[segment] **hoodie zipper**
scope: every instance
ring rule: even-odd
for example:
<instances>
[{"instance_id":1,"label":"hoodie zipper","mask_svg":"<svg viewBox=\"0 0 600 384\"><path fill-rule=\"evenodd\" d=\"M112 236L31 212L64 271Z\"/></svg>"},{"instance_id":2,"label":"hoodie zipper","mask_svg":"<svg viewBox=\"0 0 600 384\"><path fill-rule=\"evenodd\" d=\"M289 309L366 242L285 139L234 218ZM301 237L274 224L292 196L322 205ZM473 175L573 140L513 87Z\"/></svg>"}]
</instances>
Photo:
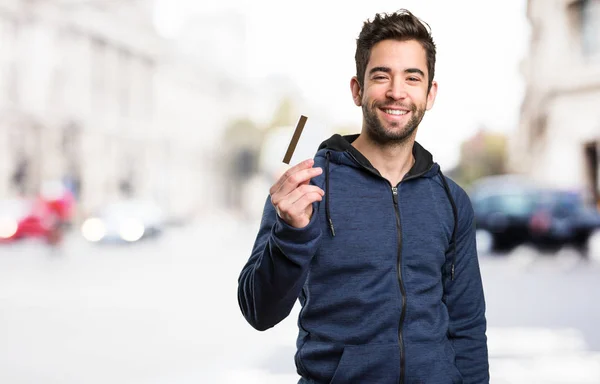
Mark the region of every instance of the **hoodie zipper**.
<instances>
[{"instance_id":1,"label":"hoodie zipper","mask_svg":"<svg viewBox=\"0 0 600 384\"><path fill-rule=\"evenodd\" d=\"M402 253L402 228L399 210L398 195L398 187L392 187L388 180L384 178L377 172L366 167L358 161L354 155L348 151L345 152L360 166L376 176L387 181L391 188L392 192L395 215L396 215L396 222L398 241L397 268L398 272L397 276L400 288L402 299L402 306L399 324L398 335L400 350L400 379L399 384L404 384L405 380L405 352L403 338L403 326L406 314L406 308L407 304L406 291L403 283L401 271ZM406 177L397 185L409 180L418 178L429 172L433 168L434 164L431 164L429 168L421 173Z\"/></svg>"},{"instance_id":2,"label":"hoodie zipper","mask_svg":"<svg viewBox=\"0 0 600 384\"><path fill-rule=\"evenodd\" d=\"M400 348L400 384L404 384L405 364L405 354L403 338L403 327L406 311L406 293L401 274L402 269L401 264L402 266L402 229L398 203L398 187L392 187L392 192L395 215L396 215L396 223L398 239L397 268L397 276L400 288L402 299L402 306L399 324L398 337Z\"/></svg>"}]
</instances>

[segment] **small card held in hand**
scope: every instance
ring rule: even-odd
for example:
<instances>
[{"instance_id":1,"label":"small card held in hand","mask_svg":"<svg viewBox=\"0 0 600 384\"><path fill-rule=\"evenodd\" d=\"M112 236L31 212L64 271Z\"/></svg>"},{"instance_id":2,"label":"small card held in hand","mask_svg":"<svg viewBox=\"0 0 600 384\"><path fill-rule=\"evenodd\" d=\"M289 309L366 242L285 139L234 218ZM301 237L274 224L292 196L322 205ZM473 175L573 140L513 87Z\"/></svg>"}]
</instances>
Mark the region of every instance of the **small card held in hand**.
<instances>
[{"instance_id":1,"label":"small card held in hand","mask_svg":"<svg viewBox=\"0 0 600 384\"><path fill-rule=\"evenodd\" d=\"M298 142L304 127L307 120L307 116L302 115L301 116L296 127L290 143L288 147L287 151L284 157L283 161L285 164L289 164Z\"/></svg>"}]
</instances>

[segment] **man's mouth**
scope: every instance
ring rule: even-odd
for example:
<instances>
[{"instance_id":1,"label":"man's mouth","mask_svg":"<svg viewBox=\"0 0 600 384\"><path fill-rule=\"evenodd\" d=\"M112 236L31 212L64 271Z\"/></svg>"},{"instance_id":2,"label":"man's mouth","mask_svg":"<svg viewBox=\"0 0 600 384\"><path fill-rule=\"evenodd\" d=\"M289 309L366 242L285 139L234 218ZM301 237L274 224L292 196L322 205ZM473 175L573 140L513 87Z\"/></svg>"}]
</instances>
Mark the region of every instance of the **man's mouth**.
<instances>
[{"instance_id":1,"label":"man's mouth","mask_svg":"<svg viewBox=\"0 0 600 384\"><path fill-rule=\"evenodd\" d=\"M406 110L390 109L381 109L387 114L399 116L407 114L410 111Z\"/></svg>"}]
</instances>

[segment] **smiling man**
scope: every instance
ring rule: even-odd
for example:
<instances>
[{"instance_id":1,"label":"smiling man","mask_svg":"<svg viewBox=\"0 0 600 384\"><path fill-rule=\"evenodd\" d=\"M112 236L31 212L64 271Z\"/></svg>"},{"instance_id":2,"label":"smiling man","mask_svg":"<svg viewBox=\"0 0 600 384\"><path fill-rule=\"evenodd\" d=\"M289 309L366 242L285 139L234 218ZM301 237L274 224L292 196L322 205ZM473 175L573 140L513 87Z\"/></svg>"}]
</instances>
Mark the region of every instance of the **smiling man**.
<instances>
[{"instance_id":1,"label":"smiling man","mask_svg":"<svg viewBox=\"0 0 600 384\"><path fill-rule=\"evenodd\" d=\"M335 135L321 144L314 159L306 160L290 168L270 189L258 234L250 257L239 277L238 299L242 313L250 324L258 330L270 329L288 316L298 298L302 306L298 321L299 331L295 361L301 383L424 383L428 384L489 383L484 294L476 251L473 209L464 190L444 176L431 154L415 141L419 125L427 110L433 107L438 87L434 79L436 49L428 27L409 11L401 10L392 14L377 14L373 20L365 22L357 41L356 72L350 83L353 100L364 111L361 134L345 136Z\"/></svg>"}]
</instances>

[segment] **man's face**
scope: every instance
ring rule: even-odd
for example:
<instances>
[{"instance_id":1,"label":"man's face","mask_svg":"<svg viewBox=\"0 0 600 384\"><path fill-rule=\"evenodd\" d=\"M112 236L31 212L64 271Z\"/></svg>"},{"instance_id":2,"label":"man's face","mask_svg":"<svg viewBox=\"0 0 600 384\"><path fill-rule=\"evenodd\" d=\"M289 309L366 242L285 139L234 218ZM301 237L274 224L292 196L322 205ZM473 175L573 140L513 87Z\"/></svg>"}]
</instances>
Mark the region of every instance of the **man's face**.
<instances>
[{"instance_id":1,"label":"man's face","mask_svg":"<svg viewBox=\"0 0 600 384\"><path fill-rule=\"evenodd\" d=\"M414 134L426 110L432 109L437 91L437 83L433 82L431 89L427 92L428 84L428 75L425 49L417 41L411 40L406 41L384 40L373 46L368 64L366 69L363 90L354 76L351 85L354 101L357 106L362 106L364 122L363 129L370 138L381 144L401 143Z\"/></svg>"}]
</instances>

